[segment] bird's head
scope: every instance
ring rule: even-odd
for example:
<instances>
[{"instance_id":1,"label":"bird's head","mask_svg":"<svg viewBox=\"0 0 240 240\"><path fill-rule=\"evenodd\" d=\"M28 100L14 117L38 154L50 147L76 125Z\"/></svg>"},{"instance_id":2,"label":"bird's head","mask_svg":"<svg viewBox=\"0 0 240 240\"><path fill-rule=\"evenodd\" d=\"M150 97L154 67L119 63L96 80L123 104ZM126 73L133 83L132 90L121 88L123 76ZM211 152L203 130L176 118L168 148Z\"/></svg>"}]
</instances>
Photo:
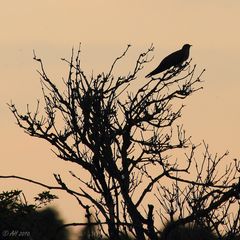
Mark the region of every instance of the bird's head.
<instances>
[{"instance_id":1,"label":"bird's head","mask_svg":"<svg viewBox=\"0 0 240 240\"><path fill-rule=\"evenodd\" d=\"M186 50L184 49L188 49L189 50L192 45L188 44L184 44L182 48L182 49Z\"/></svg>"}]
</instances>

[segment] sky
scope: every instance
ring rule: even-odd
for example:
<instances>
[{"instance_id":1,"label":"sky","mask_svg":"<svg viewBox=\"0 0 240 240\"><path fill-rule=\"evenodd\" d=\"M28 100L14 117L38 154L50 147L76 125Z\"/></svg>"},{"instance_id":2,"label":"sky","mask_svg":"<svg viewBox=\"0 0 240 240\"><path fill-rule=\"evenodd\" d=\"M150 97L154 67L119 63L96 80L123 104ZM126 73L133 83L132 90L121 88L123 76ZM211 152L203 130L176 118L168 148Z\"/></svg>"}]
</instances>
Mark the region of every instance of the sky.
<instances>
[{"instance_id":1,"label":"sky","mask_svg":"<svg viewBox=\"0 0 240 240\"><path fill-rule=\"evenodd\" d=\"M0 27L1 31L0 44L0 79L1 83L0 94L0 122L1 134L0 145L1 175L17 175L27 177L50 184L55 184L52 173L60 173L67 178L67 170L76 169L75 165L59 161L51 151L51 146L41 140L31 138L16 126L15 120L8 108L7 103L14 102L19 109L25 112L27 103L34 107L37 99L41 99L39 76L36 71L38 65L33 59L33 49L45 64L47 71L57 84L62 82L61 78L67 75L67 66L60 59L70 57L72 47L78 48L79 41L82 45L82 62L85 72L90 76L92 72L96 73L106 71L110 66L114 59L121 54L128 44L132 46L126 58L126 62L121 65L121 70L128 72L138 55L145 50L153 43L155 48L153 61L148 64L143 71L140 81L145 81L144 76L159 64L160 60L168 54L182 47L186 42L193 45L190 53L193 63L197 64L197 71L206 70L202 78L203 89L192 96L185 102L186 106L181 120L188 135L191 135L194 142L198 143L204 140L210 145L210 150L221 154L228 150L231 158L239 158L240 114L240 27L240 0L213 0L209 1L177 0L168 1L154 0L134 0L130 1L102 0L89 1L77 0L7 1L0 0L1 4L0 15ZM79 221L85 219L75 210L78 205L65 194L60 194L64 200L59 200L56 204L68 221ZM28 183L0 180L0 189L5 190L17 187L24 190L29 197L39 192L39 188Z\"/></svg>"}]
</instances>

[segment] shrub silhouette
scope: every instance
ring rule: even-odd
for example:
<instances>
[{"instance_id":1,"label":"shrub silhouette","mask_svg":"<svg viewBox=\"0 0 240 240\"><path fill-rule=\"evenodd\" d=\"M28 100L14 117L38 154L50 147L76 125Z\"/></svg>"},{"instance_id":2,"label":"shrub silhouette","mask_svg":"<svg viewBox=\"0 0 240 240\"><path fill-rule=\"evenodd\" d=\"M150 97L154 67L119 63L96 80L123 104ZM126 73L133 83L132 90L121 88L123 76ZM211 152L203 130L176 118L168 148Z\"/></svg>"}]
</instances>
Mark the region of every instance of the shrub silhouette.
<instances>
[{"instance_id":1,"label":"shrub silhouette","mask_svg":"<svg viewBox=\"0 0 240 240\"><path fill-rule=\"evenodd\" d=\"M159 240L214 240L216 239L217 240L217 237L215 235L208 227L204 226L196 225L192 224L188 224L184 226L182 225L177 225L176 227L174 222L170 223L168 223L166 227L163 230L160 236Z\"/></svg>"},{"instance_id":2,"label":"shrub silhouette","mask_svg":"<svg viewBox=\"0 0 240 240\"><path fill-rule=\"evenodd\" d=\"M11 239L18 240L26 240L30 239L39 240L51 240L49 239L67 240L69 235L68 229L64 229L60 231L57 231L58 228L63 225L63 221L60 218L57 211L54 209L49 207L47 208L43 208L47 201L46 195L55 198L55 196L45 192L46 193L39 194L35 199L35 204L28 204L24 195L21 190L14 190L7 192L2 192L0 195L0 236L5 240Z\"/></svg>"}]
</instances>

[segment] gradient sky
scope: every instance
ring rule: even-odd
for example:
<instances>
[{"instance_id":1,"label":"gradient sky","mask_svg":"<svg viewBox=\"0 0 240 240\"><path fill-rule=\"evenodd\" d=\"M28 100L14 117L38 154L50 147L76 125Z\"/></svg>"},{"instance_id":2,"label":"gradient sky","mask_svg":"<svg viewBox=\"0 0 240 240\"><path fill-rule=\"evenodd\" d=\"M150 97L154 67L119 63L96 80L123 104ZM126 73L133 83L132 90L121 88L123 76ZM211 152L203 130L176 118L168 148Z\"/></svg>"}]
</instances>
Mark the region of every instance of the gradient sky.
<instances>
[{"instance_id":1,"label":"gradient sky","mask_svg":"<svg viewBox=\"0 0 240 240\"><path fill-rule=\"evenodd\" d=\"M33 139L25 134L16 126L15 121L6 104L12 100L24 112L28 102L33 106L41 96L39 77L36 71L38 64L32 60L34 48L38 57L42 58L49 74L56 83L61 82L61 77L67 75L66 65L60 61L61 56L67 58L71 55L71 47L82 43L82 64L87 74L102 72L107 70L114 59L125 49L127 44L133 44L125 63L120 67L125 73L131 69L138 54L146 50L152 42L155 46L154 59L142 72L141 81L146 81L143 76L158 65L162 58L171 52L181 48L184 43L192 43L191 56L197 65L198 72L206 68L203 85L204 89L189 98L181 120L188 134L193 136L193 141L199 143L204 139L210 146L211 151L222 153L229 149L232 157L239 158L240 114L240 27L240 0L221 0L201 1L185 0L181 1L139 0L97 0L93 1L73 0L45 0L39 1L23 0L21 1L1 1L0 26L1 31L0 44L0 72L1 86L0 90L1 166L1 175L18 175L49 183L54 184L52 173L60 173L67 176L67 169L76 169L75 165L58 161L50 150L51 146L37 139ZM76 211L77 203L66 204L69 199L65 193L63 201L59 200L57 204L64 216L70 221L79 221L85 219ZM39 188L32 185L20 182L0 180L0 189L4 190L16 188L24 189L28 197L39 192Z\"/></svg>"}]
</instances>

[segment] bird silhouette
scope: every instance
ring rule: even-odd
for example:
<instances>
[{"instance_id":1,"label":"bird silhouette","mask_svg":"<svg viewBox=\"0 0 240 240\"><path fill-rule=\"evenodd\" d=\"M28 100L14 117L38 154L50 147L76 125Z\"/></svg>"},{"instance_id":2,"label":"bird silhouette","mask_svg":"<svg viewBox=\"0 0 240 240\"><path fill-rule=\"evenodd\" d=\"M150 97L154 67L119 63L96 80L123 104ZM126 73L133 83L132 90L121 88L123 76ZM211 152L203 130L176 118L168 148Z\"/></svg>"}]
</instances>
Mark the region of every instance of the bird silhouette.
<instances>
[{"instance_id":1,"label":"bird silhouette","mask_svg":"<svg viewBox=\"0 0 240 240\"><path fill-rule=\"evenodd\" d=\"M183 45L182 49L179 50L172 53L163 59L157 68L155 69L147 75L144 77L148 78L160 73L172 67L180 66L182 63L188 59L189 55L190 47L193 45L188 44L184 44L186 45Z\"/></svg>"}]
</instances>

